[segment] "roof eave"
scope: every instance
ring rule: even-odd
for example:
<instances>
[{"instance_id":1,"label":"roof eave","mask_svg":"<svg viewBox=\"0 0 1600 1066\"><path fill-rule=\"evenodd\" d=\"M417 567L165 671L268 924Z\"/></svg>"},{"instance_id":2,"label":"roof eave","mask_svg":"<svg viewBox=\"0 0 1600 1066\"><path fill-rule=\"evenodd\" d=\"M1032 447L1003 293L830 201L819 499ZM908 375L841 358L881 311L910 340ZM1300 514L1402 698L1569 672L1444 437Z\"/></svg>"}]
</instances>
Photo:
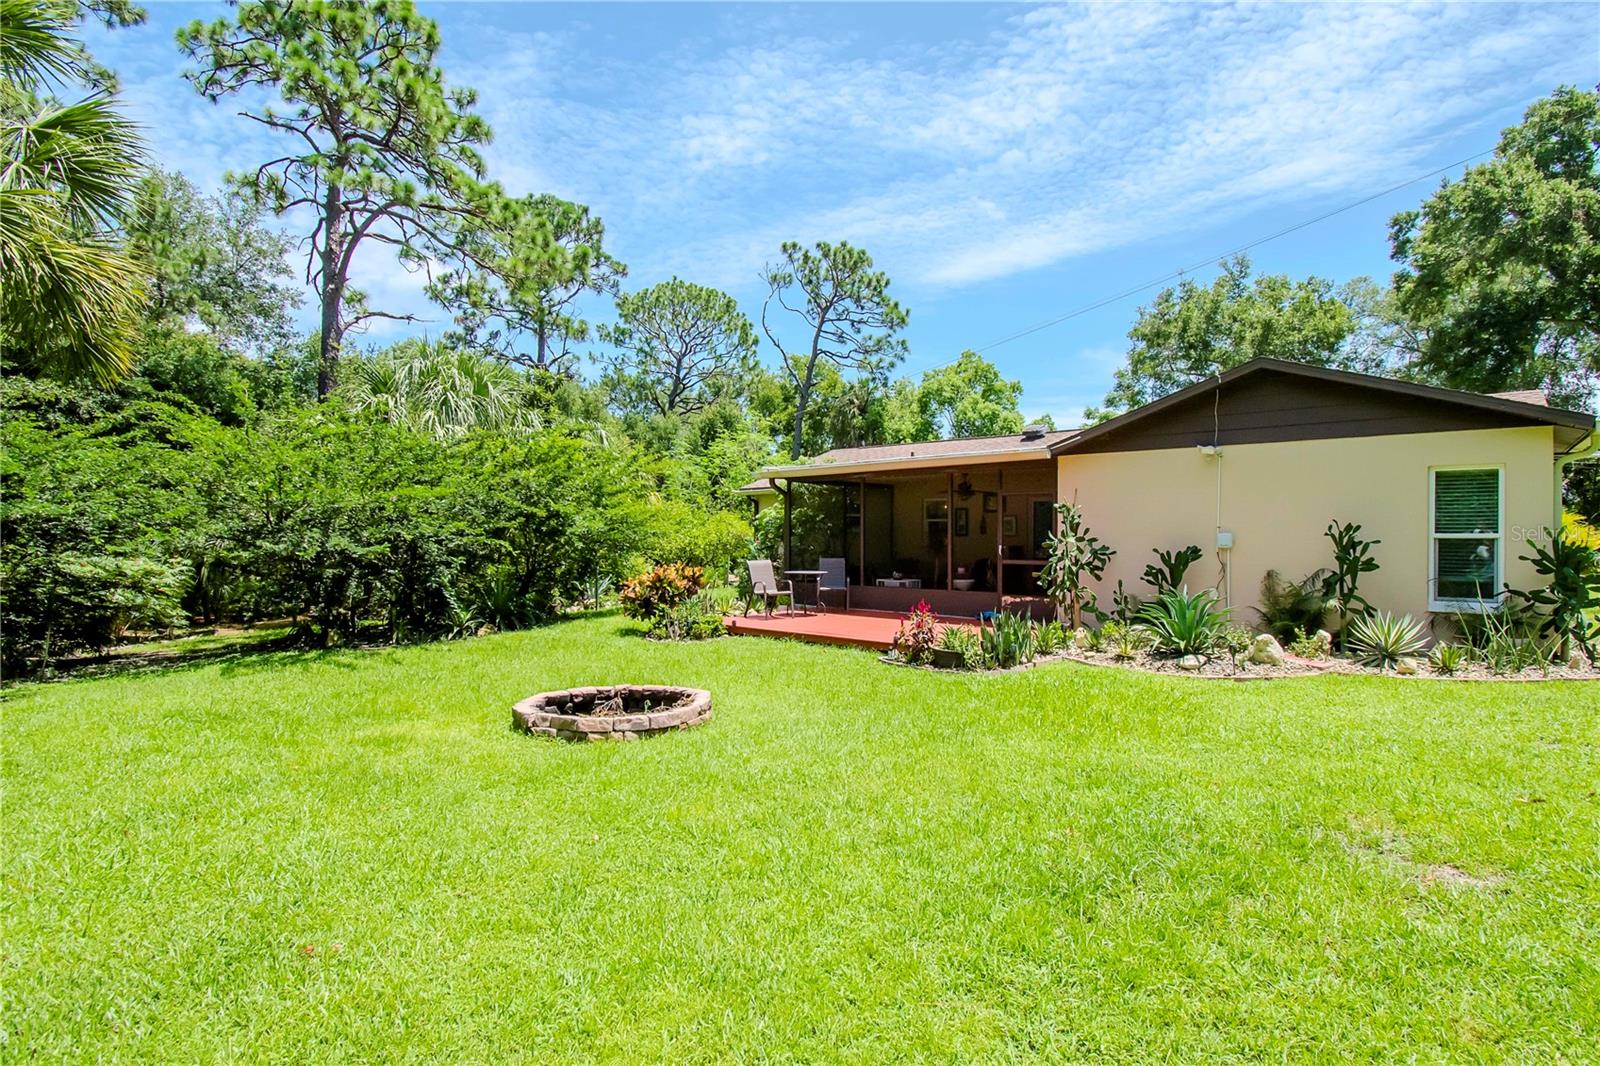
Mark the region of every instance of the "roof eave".
<instances>
[{"instance_id":1,"label":"roof eave","mask_svg":"<svg viewBox=\"0 0 1600 1066\"><path fill-rule=\"evenodd\" d=\"M900 457L839 463L817 463L765 468L758 473L762 478L790 480L814 480L867 473L884 473L899 470L935 469L952 466L970 466L1050 459L1053 453L1048 445L1035 448L1007 452L984 451L953 453L923 457Z\"/></svg>"},{"instance_id":2,"label":"roof eave","mask_svg":"<svg viewBox=\"0 0 1600 1066\"><path fill-rule=\"evenodd\" d=\"M1595 429L1595 415L1538 404L1349 371L1326 368L1263 357L1247 362L1087 429L1073 438L1059 442L1051 447L1051 455L1060 455L1087 441L1093 440L1213 389L1254 373L1271 370L1327 381L1366 386L1417 398L1462 405L1525 417L1535 423L1566 427L1588 431Z\"/></svg>"}]
</instances>

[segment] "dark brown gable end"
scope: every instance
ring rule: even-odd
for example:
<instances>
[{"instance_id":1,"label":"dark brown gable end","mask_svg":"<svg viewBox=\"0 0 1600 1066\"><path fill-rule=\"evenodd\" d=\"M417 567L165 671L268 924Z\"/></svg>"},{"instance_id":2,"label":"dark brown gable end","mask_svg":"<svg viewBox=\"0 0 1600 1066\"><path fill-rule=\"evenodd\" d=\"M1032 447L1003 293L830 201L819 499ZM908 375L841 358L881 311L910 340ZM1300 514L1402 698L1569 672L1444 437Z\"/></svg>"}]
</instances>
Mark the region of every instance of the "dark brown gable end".
<instances>
[{"instance_id":1,"label":"dark brown gable end","mask_svg":"<svg viewBox=\"0 0 1600 1066\"><path fill-rule=\"evenodd\" d=\"M1581 436L1595 426L1593 416L1525 403L1260 359L1175 394L1087 430L1053 449L1058 454L1190 448L1213 443L1223 445L1544 425L1568 426L1558 437Z\"/></svg>"}]
</instances>

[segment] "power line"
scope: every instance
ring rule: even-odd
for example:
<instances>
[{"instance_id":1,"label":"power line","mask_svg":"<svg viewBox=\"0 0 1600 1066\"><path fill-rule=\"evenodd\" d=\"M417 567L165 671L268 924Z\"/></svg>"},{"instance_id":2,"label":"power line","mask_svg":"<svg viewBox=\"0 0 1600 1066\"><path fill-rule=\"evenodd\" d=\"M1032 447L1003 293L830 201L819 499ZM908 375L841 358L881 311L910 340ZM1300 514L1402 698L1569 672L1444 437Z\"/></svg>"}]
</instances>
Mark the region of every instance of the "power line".
<instances>
[{"instance_id":1,"label":"power line","mask_svg":"<svg viewBox=\"0 0 1600 1066\"><path fill-rule=\"evenodd\" d=\"M1221 260L1228 258L1359 207L1417 183L1448 172L1492 153L1492 147L1449 164L1416 176L1338 208L1255 239L1228 251L1207 257L1191 265L1178 268L1162 276L1129 288L1067 313L1029 327L975 349L982 353L1117 302L1127 297L1165 283Z\"/></svg>"}]
</instances>

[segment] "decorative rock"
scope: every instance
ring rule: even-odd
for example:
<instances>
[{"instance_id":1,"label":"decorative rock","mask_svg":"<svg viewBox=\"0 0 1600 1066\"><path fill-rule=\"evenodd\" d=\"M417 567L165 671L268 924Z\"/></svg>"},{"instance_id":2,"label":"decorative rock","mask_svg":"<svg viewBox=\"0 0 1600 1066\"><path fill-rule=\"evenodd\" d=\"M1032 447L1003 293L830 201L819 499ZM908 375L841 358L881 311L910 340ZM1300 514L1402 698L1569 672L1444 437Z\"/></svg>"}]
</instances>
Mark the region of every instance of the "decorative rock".
<instances>
[{"instance_id":1,"label":"decorative rock","mask_svg":"<svg viewBox=\"0 0 1600 1066\"><path fill-rule=\"evenodd\" d=\"M513 726L536 735L551 736L569 741L636 740L661 732L690 728L711 718L711 695L703 690L652 685L636 686L589 687L543 693L519 701L513 708Z\"/></svg>"},{"instance_id":2,"label":"decorative rock","mask_svg":"<svg viewBox=\"0 0 1600 1066\"><path fill-rule=\"evenodd\" d=\"M1395 667L1395 674L1410 676L1417 674L1419 669L1418 659L1410 657L1404 657L1397 660Z\"/></svg>"},{"instance_id":3,"label":"decorative rock","mask_svg":"<svg viewBox=\"0 0 1600 1066\"><path fill-rule=\"evenodd\" d=\"M1204 665L1204 661L1200 656L1194 655L1186 655L1179 659L1178 664L1181 669L1188 671L1200 671Z\"/></svg>"},{"instance_id":4,"label":"decorative rock","mask_svg":"<svg viewBox=\"0 0 1600 1066\"><path fill-rule=\"evenodd\" d=\"M1272 635L1264 633L1254 637L1248 656L1248 661L1253 663L1276 667L1284 665L1285 659L1283 648Z\"/></svg>"},{"instance_id":5,"label":"decorative rock","mask_svg":"<svg viewBox=\"0 0 1600 1066\"><path fill-rule=\"evenodd\" d=\"M1321 657L1328 657L1332 656L1333 640L1331 633L1325 629L1318 629L1313 637Z\"/></svg>"},{"instance_id":6,"label":"decorative rock","mask_svg":"<svg viewBox=\"0 0 1600 1066\"><path fill-rule=\"evenodd\" d=\"M1566 659L1566 666L1573 670L1581 671L1587 669L1589 661L1582 649L1574 648Z\"/></svg>"}]
</instances>

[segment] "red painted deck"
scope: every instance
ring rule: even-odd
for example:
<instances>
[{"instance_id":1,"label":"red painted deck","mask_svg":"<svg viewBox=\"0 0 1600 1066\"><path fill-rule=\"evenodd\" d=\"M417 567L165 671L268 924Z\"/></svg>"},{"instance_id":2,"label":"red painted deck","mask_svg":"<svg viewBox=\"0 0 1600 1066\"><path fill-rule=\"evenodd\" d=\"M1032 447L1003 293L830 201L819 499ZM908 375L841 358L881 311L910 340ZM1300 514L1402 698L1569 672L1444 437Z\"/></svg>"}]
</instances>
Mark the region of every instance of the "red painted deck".
<instances>
[{"instance_id":1,"label":"red painted deck","mask_svg":"<svg viewBox=\"0 0 1600 1066\"><path fill-rule=\"evenodd\" d=\"M786 612L775 613L771 616L753 613L748 616L733 615L726 618L725 622L731 634L793 639L816 643L847 645L883 650L891 648L903 616L897 613L853 610L846 612L835 611L791 615ZM941 624L973 624L969 619L941 617Z\"/></svg>"}]
</instances>

